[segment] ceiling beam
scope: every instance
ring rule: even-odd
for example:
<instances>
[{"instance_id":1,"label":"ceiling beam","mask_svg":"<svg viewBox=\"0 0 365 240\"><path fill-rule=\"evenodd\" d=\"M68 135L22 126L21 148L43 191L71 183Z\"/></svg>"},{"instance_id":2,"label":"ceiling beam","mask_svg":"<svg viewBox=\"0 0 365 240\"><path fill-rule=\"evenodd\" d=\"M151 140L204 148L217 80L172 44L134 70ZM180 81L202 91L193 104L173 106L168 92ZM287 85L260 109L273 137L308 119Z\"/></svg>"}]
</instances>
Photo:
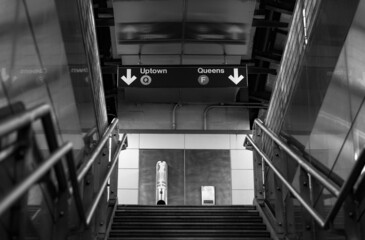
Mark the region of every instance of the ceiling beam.
<instances>
[{"instance_id":1,"label":"ceiling beam","mask_svg":"<svg viewBox=\"0 0 365 240\"><path fill-rule=\"evenodd\" d=\"M250 94L249 98L253 99L251 98L261 99L265 101L270 101L271 93L266 91L256 91L258 92L254 92Z\"/></svg>"},{"instance_id":2,"label":"ceiling beam","mask_svg":"<svg viewBox=\"0 0 365 240\"><path fill-rule=\"evenodd\" d=\"M95 15L102 14L108 15L113 17L114 15L114 9L112 8L94 8L94 11Z\"/></svg>"},{"instance_id":3,"label":"ceiling beam","mask_svg":"<svg viewBox=\"0 0 365 240\"><path fill-rule=\"evenodd\" d=\"M295 4L296 1L288 2L278 2L274 1L270 0L272 1L265 1L265 9L266 9L277 12L285 14L292 15L294 10Z\"/></svg>"},{"instance_id":4,"label":"ceiling beam","mask_svg":"<svg viewBox=\"0 0 365 240\"><path fill-rule=\"evenodd\" d=\"M115 25L114 18L95 18L95 21L96 27L110 27Z\"/></svg>"},{"instance_id":5,"label":"ceiling beam","mask_svg":"<svg viewBox=\"0 0 365 240\"><path fill-rule=\"evenodd\" d=\"M278 28L274 30L277 34L287 35L288 34L288 30L278 29Z\"/></svg>"},{"instance_id":6,"label":"ceiling beam","mask_svg":"<svg viewBox=\"0 0 365 240\"><path fill-rule=\"evenodd\" d=\"M268 11L269 10L263 9L256 9L254 12L254 17L261 17L265 18Z\"/></svg>"},{"instance_id":7,"label":"ceiling beam","mask_svg":"<svg viewBox=\"0 0 365 240\"><path fill-rule=\"evenodd\" d=\"M276 69L272 69L263 67L253 67L249 66L247 67L248 69L248 74L266 74L277 75L277 73Z\"/></svg>"},{"instance_id":8,"label":"ceiling beam","mask_svg":"<svg viewBox=\"0 0 365 240\"><path fill-rule=\"evenodd\" d=\"M289 24L285 22L273 21L264 20L260 19L253 19L252 24L253 27L262 28L288 28Z\"/></svg>"},{"instance_id":9,"label":"ceiling beam","mask_svg":"<svg viewBox=\"0 0 365 240\"><path fill-rule=\"evenodd\" d=\"M262 52L256 51L254 54L254 58L258 60L260 60L275 63L280 63L281 61L281 55L277 55L273 54L270 52Z\"/></svg>"}]
</instances>

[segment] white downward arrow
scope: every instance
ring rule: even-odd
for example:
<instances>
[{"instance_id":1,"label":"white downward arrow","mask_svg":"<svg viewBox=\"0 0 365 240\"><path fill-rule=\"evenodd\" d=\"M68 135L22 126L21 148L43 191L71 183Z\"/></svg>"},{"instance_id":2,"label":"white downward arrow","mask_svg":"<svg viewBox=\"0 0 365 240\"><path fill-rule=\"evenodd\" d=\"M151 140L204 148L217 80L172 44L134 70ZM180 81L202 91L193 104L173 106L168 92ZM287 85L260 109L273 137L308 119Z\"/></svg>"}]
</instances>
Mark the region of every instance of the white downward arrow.
<instances>
[{"instance_id":1,"label":"white downward arrow","mask_svg":"<svg viewBox=\"0 0 365 240\"><path fill-rule=\"evenodd\" d=\"M230 75L228 78L237 85L238 83L244 79L244 76L240 75L237 74L239 74L238 72L238 68L234 68L233 71L234 69L234 73L233 75L235 76Z\"/></svg>"},{"instance_id":2,"label":"white downward arrow","mask_svg":"<svg viewBox=\"0 0 365 240\"><path fill-rule=\"evenodd\" d=\"M127 73L126 75L128 76L124 76L124 75L120 78L128 85L129 85L137 79L137 77L135 76L130 76L132 75L131 73L131 69L127 69Z\"/></svg>"}]
</instances>

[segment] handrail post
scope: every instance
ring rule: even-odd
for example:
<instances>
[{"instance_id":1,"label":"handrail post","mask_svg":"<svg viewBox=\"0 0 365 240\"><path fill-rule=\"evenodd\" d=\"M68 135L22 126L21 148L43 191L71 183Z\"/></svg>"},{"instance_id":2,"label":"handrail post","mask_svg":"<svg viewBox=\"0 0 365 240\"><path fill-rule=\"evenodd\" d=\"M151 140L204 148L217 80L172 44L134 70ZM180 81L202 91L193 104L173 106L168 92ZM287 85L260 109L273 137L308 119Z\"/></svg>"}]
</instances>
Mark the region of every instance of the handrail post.
<instances>
[{"instance_id":1,"label":"handrail post","mask_svg":"<svg viewBox=\"0 0 365 240\"><path fill-rule=\"evenodd\" d=\"M259 154L255 151L253 151L253 161L254 181L254 185L255 199L256 197L258 203L262 203L264 200L264 196L265 196L264 192L263 171L263 162L264 162ZM253 135L254 140L258 143L259 148L262 148L261 144L260 146L261 141L260 136L258 133L258 128L254 128Z\"/></svg>"},{"instance_id":2,"label":"handrail post","mask_svg":"<svg viewBox=\"0 0 365 240\"><path fill-rule=\"evenodd\" d=\"M111 150L112 140L114 129L109 136L107 141L103 148L102 153L99 157L94 165L94 171L93 175L94 179L94 196L92 204L93 205L95 201L95 198L98 198L99 190L103 184L104 181L110 167L110 158L112 158L111 154L112 154ZM95 212L93 215L95 219L96 231L98 234L98 236L103 233L105 233L107 224L106 224L108 205L108 199L106 188L100 192L100 198L99 203ZM88 222L88 215L86 221Z\"/></svg>"},{"instance_id":3,"label":"handrail post","mask_svg":"<svg viewBox=\"0 0 365 240\"><path fill-rule=\"evenodd\" d=\"M59 145L55 130L56 129L53 120L52 116L51 111L45 115L42 119L42 123L44 130L45 135L48 145L50 153L52 153L56 151L59 147ZM65 171L63 167L62 163L58 163L55 167L56 174L58 179L60 180L59 182L60 188L62 191L67 189L66 181L67 183Z\"/></svg>"}]
</instances>

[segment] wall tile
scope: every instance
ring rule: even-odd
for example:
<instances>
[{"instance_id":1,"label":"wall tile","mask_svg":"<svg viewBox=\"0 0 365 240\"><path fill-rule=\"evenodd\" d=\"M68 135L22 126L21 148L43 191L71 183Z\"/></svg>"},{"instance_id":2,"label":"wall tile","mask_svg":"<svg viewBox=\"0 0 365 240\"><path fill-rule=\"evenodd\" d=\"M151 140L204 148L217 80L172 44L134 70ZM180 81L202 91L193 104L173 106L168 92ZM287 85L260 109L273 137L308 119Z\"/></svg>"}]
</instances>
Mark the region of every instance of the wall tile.
<instances>
[{"instance_id":1,"label":"wall tile","mask_svg":"<svg viewBox=\"0 0 365 240\"><path fill-rule=\"evenodd\" d=\"M230 135L222 134L201 134L203 135L195 134L189 134L185 135L185 148L188 149L230 149Z\"/></svg>"},{"instance_id":2,"label":"wall tile","mask_svg":"<svg viewBox=\"0 0 365 240\"><path fill-rule=\"evenodd\" d=\"M230 151L231 155L231 168L234 169L253 169L253 156L252 151L246 150L232 150Z\"/></svg>"},{"instance_id":3,"label":"wall tile","mask_svg":"<svg viewBox=\"0 0 365 240\"><path fill-rule=\"evenodd\" d=\"M240 205L251 204L253 203L254 195L254 190L232 190L232 205Z\"/></svg>"},{"instance_id":4,"label":"wall tile","mask_svg":"<svg viewBox=\"0 0 365 240\"><path fill-rule=\"evenodd\" d=\"M137 169L119 169L118 172L118 188L137 189L138 189L138 178L139 170Z\"/></svg>"},{"instance_id":5,"label":"wall tile","mask_svg":"<svg viewBox=\"0 0 365 240\"><path fill-rule=\"evenodd\" d=\"M127 149L123 151L122 151L119 156L119 168L137 168L138 170L139 164L139 149Z\"/></svg>"},{"instance_id":6,"label":"wall tile","mask_svg":"<svg viewBox=\"0 0 365 240\"><path fill-rule=\"evenodd\" d=\"M243 143L245 139L246 135L243 134L239 135L235 134L231 134L230 137L230 148L233 149L246 149L243 147Z\"/></svg>"},{"instance_id":7,"label":"wall tile","mask_svg":"<svg viewBox=\"0 0 365 240\"><path fill-rule=\"evenodd\" d=\"M138 149L140 144L140 134L129 134L127 135L128 139L128 149Z\"/></svg>"},{"instance_id":8,"label":"wall tile","mask_svg":"<svg viewBox=\"0 0 365 240\"><path fill-rule=\"evenodd\" d=\"M138 204L138 190L134 190L118 189L118 204Z\"/></svg>"},{"instance_id":9,"label":"wall tile","mask_svg":"<svg viewBox=\"0 0 365 240\"><path fill-rule=\"evenodd\" d=\"M140 148L143 149L183 149L184 147L184 135L182 134L140 134Z\"/></svg>"},{"instance_id":10,"label":"wall tile","mask_svg":"<svg viewBox=\"0 0 365 240\"><path fill-rule=\"evenodd\" d=\"M253 183L253 171L251 170L232 170L232 189L252 189L254 188Z\"/></svg>"}]
</instances>

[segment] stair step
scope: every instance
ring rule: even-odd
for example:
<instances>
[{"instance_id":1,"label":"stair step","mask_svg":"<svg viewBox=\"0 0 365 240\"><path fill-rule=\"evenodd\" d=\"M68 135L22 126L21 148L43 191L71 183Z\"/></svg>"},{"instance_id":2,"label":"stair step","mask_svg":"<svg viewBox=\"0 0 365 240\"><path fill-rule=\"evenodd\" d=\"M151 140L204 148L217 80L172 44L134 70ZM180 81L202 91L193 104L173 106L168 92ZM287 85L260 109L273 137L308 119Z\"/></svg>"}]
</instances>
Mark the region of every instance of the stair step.
<instances>
[{"instance_id":1,"label":"stair step","mask_svg":"<svg viewBox=\"0 0 365 240\"><path fill-rule=\"evenodd\" d=\"M246 205L220 206L215 206L217 205L211 206L197 206L185 205L181 206L167 205L117 205L117 210L135 209L136 210L144 210L144 211L149 209L153 210L160 209L166 209L164 210L173 209L171 210L184 209L186 210L191 209L204 209L223 210L231 210L229 209L236 210L234 209L243 210L256 210L256 206L252 205Z\"/></svg>"},{"instance_id":2,"label":"stair step","mask_svg":"<svg viewBox=\"0 0 365 240\"><path fill-rule=\"evenodd\" d=\"M222 217L212 216L131 216L117 216L114 218L114 222L139 222L149 220L147 221L159 222L163 222L167 221L174 222L187 222L185 221L192 222L250 222L261 223L262 221L261 217L257 216L226 216Z\"/></svg>"},{"instance_id":3,"label":"stair step","mask_svg":"<svg viewBox=\"0 0 365 240\"><path fill-rule=\"evenodd\" d=\"M178 240L227 240L227 238L225 237L213 237L215 236L207 237L170 237L172 236L167 237L161 236L157 236L159 237L110 237L107 239L112 240L157 240L161 239ZM229 240L230 239L249 240L271 240L271 238L267 237L247 237L237 236L239 237L230 236Z\"/></svg>"},{"instance_id":4,"label":"stair step","mask_svg":"<svg viewBox=\"0 0 365 240\"><path fill-rule=\"evenodd\" d=\"M199 222L195 223L187 222L183 223L179 222L178 223L174 222L141 222L137 223L133 222L126 222L122 223L113 223L112 230L117 229L115 230L122 229L238 229L265 230L266 226L261 223L240 223L242 222L234 223L220 223L222 222L214 223L203 223Z\"/></svg>"},{"instance_id":5,"label":"stair step","mask_svg":"<svg viewBox=\"0 0 365 240\"><path fill-rule=\"evenodd\" d=\"M130 239L137 239L141 240L146 239L171 239L190 240L195 239L199 240L210 239L232 239L255 240L270 240L270 235L255 206L250 205L236 206L150 206L122 205L117 207L109 235L109 240Z\"/></svg>"},{"instance_id":6,"label":"stair step","mask_svg":"<svg viewBox=\"0 0 365 240\"><path fill-rule=\"evenodd\" d=\"M167 216L217 216L243 216L241 215L248 216L259 216L258 212L252 211L251 212L245 211L226 212L200 211L166 211L168 212L160 211L154 211L156 212L150 211L147 212L143 211L136 211L132 212L126 211L127 212L117 211L119 212L115 212L115 216Z\"/></svg>"},{"instance_id":7,"label":"stair step","mask_svg":"<svg viewBox=\"0 0 365 240\"><path fill-rule=\"evenodd\" d=\"M154 208L138 209L134 209L126 208L124 209L118 209L117 208L116 213L119 212L123 213L128 212L142 212L140 211L147 212L195 212L213 212L217 213L224 212L222 213L228 212L232 213L237 212L255 212L258 210L252 209L226 209L222 208L218 209L210 208L189 208L183 209L179 208L173 209L175 208Z\"/></svg>"},{"instance_id":8,"label":"stair step","mask_svg":"<svg viewBox=\"0 0 365 240\"><path fill-rule=\"evenodd\" d=\"M270 237L269 233L265 231L249 230L208 230L204 229L194 230L189 229L179 230L173 229L175 230L164 229L166 230L144 230L138 229L134 230L128 229L130 230L114 230L110 233L109 237L146 237L153 236L176 237L212 237L210 236L217 237L237 237L241 236L252 237Z\"/></svg>"}]
</instances>

